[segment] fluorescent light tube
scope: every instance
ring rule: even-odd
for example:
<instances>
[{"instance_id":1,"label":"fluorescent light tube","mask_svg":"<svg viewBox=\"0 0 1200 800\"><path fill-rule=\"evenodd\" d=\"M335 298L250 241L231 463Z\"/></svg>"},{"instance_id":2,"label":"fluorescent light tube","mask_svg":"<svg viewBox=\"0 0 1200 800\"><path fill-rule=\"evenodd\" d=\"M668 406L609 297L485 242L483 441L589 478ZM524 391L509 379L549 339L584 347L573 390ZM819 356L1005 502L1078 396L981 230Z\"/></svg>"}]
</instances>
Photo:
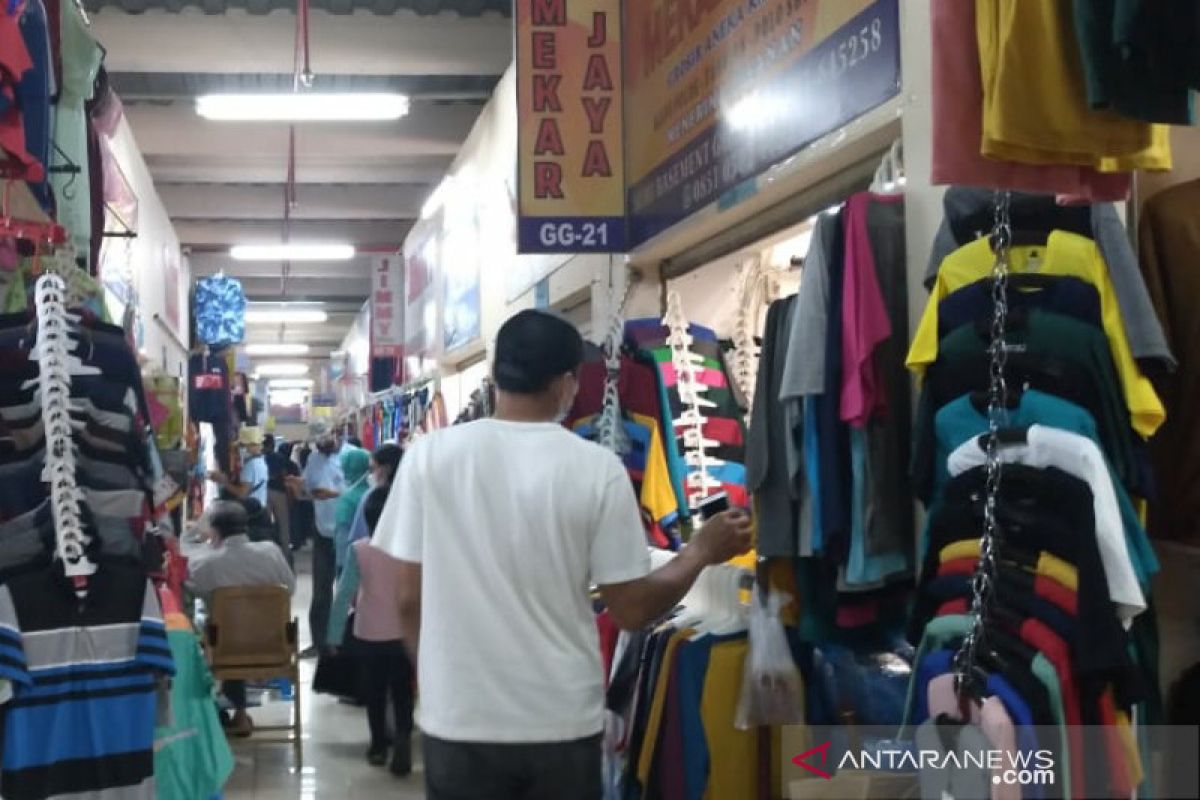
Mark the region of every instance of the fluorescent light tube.
<instances>
[{"instance_id":1,"label":"fluorescent light tube","mask_svg":"<svg viewBox=\"0 0 1200 800\"><path fill-rule=\"evenodd\" d=\"M328 314L324 310L309 308L252 308L246 311L245 320L248 324L320 324L328 321Z\"/></svg>"},{"instance_id":2,"label":"fluorescent light tube","mask_svg":"<svg viewBox=\"0 0 1200 800\"><path fill-rule=\"evenodd\" d=\"M355 247L348 244L281 244L277 245L235 245L230 250L230 257L239 261L345 261L353 258L356 252Z\"/></svg>"},{"instance_id":3,"label":"fluorescent light tube","mask_svg":"<svg viewBox=\"0 0 1200 800\"><path fill-rule=\"evenodd\" d=\"M269 389L272 391L279 389L290 390L306 389L312 387L315 382L311 379L277 379L269 381Z\"/></svg>"},{"instance_id":4,"label":"fluorescent light tube","mask_svg":"<svg viewBox=\"0 0 1200 800\"><path fill-rule=\"evenodd\" d=\"M197 98L196 109L200 116L213 121L270 121L281 122L362 121L383 121L400 119L408 114L410 105L408 96L395 93L342 93L297 92L278 94L211 94Z\"/></svg>"},{"instance_id":5,"label":"fluorescent light tube","mask_svg":"<svg viewBox=\"0 0 1200 800\"><path fill-rule=\"evenodd\" d=\"M264 343L246 345L245 354L252 357L271 356L306 356L310 351L309 345L298 343L294 344L288 343Z\"/></svg>"},{"instance_id":6,"label":"fluorescent light tube","mask_svg":"<svg viewBox=\"0 0 1200 800\"><path fill-rule=\"evenodd\" d=\"M310 370L309 365L301 362L272 362L260 364L256 367L255 374L260 377L281 377L300 376L308 374Z\"/></svg>"}]
</instances>

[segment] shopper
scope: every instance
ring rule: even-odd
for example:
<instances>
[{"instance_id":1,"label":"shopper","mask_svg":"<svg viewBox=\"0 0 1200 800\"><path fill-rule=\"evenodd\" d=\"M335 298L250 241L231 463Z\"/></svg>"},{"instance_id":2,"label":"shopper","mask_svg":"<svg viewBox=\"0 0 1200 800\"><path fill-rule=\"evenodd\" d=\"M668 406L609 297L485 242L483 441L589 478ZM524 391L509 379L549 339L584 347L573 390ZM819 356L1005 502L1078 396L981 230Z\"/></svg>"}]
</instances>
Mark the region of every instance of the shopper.
<instances>
[{"instance_id":1,"label":"shopper","mask_svg":"<svg viewBox=\"0 0 1200 800\"><path fill-rule=\"evenodd\" d=\"M278 532L277 541L290 563L294 562L290 543L291 511L291 502L285 481L290 463L284 452L286 444L277 449L275 436L269 434L264 437L263 458L268 471L267 494L268 500L267 505Z\"/></svg>"},{"instance_id":2,"label":"shopper","mask_svg":"<svg viewBox=\"0 0 1200 800\"><path fill-rule=\"evenodd\" d=\"M335 544L336 568L339 574L345 566L350 539L351 527L362 500L370 488L368 478L371 458L369 453L361 448L350 446L342 451L339 461L344 481L344 488L337 501L335 525Z\"/></svg>"},{"instance_id":3,"label":"shopper","mask_svg":"<svg viewBox=\"0 0 1200 800\"><path fill-rule=\"evenodd\" d=\"M336 571L336 556L334 538L336 531L337 501L345 486L338 455L338 443L327 421L319 420L310 424L310 434L316 446L309 456L302 478L292 480L292 485L301 496L313 502L316 533L314 540L312 563L312 600L308 617L314 643L301 654L305 658L315 658L325 647L324 637L327 631Z\"/></svg>"},{"instance_id":4,"label":"shopper","mask_svg":"<svg viewBox=\"0 0 1200 800\"><path fill-rule=\"evenodd\" d=\"M242 449L242 465L238 481L234 482L221 471L210 472L209 478L220 486L226 497L240 499L252 498L258 501L263 508L268 508L268 495L269 471L263 455L264 447L264 437L261 428L253 427L243 427L239 434L239 445Z\"/></svg>"},{"instance_id":5,"label":"shopper","mask_svg":"<svg viewBox=\"0 0 1200 800\"><path fill-rule=\"evenodd\" d=\"M205 522L211 533L210 552L192 559L186 584L189 591L210 606L215 590L229 587L284 586L291 595L295 588L295 577L279 547L273 542L251 542L248 536L248 514L242 503L234 501L215 501L207 512ZM235 711L228 725L234 736L249 736L254 725L247 712L245 681L225 681L221 689Z\"/></svg>"},{"instance_id":6,"label":"shopper","mask_svg":"<svg viewBox=\"0 0 1200 800\"><path fill-rule=\"evenodd\" d=\"M371 458L369 482L372 487L361 503L351 526L350 539L352 544L360 539L369 538L374 531L374 524L368 524L365 512L368 503L374 499L378 501L380 510L382 509L382 501L388 496L403 454L402 448L396 443L385 443L375 450Z\"/></svg>"},{"instance_id":7,"label":"shopper","mask_svg":"<svg viewBox=\"0 0 1200 800\"><path fill-rule=\"evenodd\" d=\"M352 650L361 668L360 686L367 709L370 737L367 761L376 766L386 763L391 748L391 772L401 778L412 772L413 690L413 669L401 638L399 608L396 602L399 562L371 544L368 538L360 538L351 545L345 569L341 574L333 608L328 639L330 643L343 641L349 607L353 598L354 617ZM364 523L370 532L374 531L388 495L388 486L379 486L368 493L361 505ZM389 696L395 721L395 740L389 741L387 714Z\"/></svg>"},{"instance_id":8,"label":"shopper","mask_svg":"<svg viewBox=\"0 0 1200 800\"><path fill-rule=\"evenodd\" d=\"M573 325L547 312L525 310L505 323L498 334L493 371L498 390L496 417L450 428L421 438L407 451L373 542L402 562L398 578L403 639L417 656L428 797L432 800L492 797L594 799L601 793L604 678L588 586L596 585L615 622L625 629L639 629L670 612L705 568L749 550L752 524L744 511L717 514L667 566L652 572L641 517L628 474L618 456L569 432L557 423L573 404L584 341Z\"/></svg>"}]
</instances>

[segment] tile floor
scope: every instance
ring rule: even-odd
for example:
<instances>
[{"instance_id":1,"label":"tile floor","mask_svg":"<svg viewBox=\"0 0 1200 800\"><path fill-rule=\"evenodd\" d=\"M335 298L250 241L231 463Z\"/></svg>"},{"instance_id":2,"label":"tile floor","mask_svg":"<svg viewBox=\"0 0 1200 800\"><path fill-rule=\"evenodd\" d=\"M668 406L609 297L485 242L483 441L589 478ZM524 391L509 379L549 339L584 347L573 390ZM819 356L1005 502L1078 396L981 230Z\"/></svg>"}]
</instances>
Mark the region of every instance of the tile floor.
<instances>
[{"instance_id":1,"label":"tile floor","mask_svg":"<svg viewBox=\"0 0 1200 800\"><path fill-rule=\"evenodd\" d=\"M298 798L309 800L340 797L361 800L384 798L391 800L421 800L424 795L418 745L416 771L408 779L396 779L387 769L368 766L365 757L368 735L364 710L339 703L332 697L311 694L311 682L315 661L303 661L302 709L304 728L304 767L297 775L290 745L257 743L252 739L234 741L233 746L236 765L225 791L225 800L279 800ZM297 562L299 575L298 588L293 603L293 612L301 621L303 643L308 643L307 613L311 591L308 553L300 553ZM250 711L258 724L286 724L290 719L290 703L274 701Z\"/></svg>"}]
</instances>

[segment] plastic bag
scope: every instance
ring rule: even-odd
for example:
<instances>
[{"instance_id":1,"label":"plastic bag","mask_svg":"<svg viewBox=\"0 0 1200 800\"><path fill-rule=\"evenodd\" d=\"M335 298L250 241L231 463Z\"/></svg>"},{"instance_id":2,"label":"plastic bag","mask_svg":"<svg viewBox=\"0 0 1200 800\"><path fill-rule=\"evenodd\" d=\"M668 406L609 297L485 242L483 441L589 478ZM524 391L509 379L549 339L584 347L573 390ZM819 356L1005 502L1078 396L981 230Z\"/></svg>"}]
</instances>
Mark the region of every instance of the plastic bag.
<instances>
[{"instance_id":1,"label":"plastic bag","mask_svg":"<svg viewBox=\"0 0 1200 800\"><path fill-rule=\"evenodd\" d=\"M764 604L758 592L754 592L749 615L749 649L744 671L742 689L735 721L736 728L744 730L760 726L801 724L805 721L804 688L801 672L794 661L780 617L780 611L790 600L788 595L772 590Z\"/></svg>"}]
</instances>

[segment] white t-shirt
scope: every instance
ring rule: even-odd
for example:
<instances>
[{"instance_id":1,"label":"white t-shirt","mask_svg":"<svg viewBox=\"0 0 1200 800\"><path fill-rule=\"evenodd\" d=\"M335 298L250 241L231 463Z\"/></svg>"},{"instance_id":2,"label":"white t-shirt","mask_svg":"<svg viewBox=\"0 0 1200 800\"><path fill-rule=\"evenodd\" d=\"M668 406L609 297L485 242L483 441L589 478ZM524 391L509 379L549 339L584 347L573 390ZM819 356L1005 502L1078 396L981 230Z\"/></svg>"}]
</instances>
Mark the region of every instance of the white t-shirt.
<instances>
[{"instance_id":1,"label":"white t-shirt","mask_svg":"<svg viewBox=\"0 0 1200 800\"><path fill-rule=\"evenodd\" d=\"M603 727L604 677L589 587L638 580L651 570L638 504L628 474L616 455L565 430L561 425L484 420L436 432L417 441L405 455L372 542L395 558L423 565L422 611L419 674L421 688L420 725L424 732L445 740L507 743L568 741L599 734Z\"/></svg>"},{"instance_id":2,"label":"white t-shirt","mask_svg":"<svg viewBox=\"0 0 1200 800\"><path fill-rule=\"evenodd\" d=\"M1042 425L1031 425L1027 433L1027 444L1003 445L999 451L1002 461L1041 468L1056 467L1088 483L1094 502L1095 533L1107 580L1110 596L1121 619L1127 622L1146 610L1147 604L1134 570L1125 535L1123 522L1112 478L1102 453L1093 441L1081 435ZM957 475L986 463L986 453L977 438L972 438L959 447L950 457L948 464L950 475Z\"/></svg>"}]
</instances>

